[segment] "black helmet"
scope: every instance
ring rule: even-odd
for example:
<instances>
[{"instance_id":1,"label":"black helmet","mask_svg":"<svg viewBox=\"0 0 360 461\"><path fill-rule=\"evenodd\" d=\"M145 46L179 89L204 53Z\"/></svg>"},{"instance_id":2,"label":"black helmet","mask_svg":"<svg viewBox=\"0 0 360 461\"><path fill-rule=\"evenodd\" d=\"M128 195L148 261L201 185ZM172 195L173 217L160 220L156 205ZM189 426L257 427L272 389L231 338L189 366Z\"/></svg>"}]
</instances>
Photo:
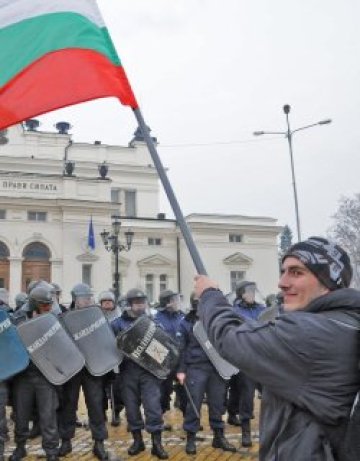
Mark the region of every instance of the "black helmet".
<instances>
[{"instance_id":1,"label":"black helmet","mask_svg":"<svg viewBox=\"0 0 360 461\"><path fill-rule=\"evenodd\" d=\"M53 294L51 290L47 287L43 285L39 285L32 289L29 295L29 310L31 311L38 310L39 306L41 305L45 305L49 304L52 305L53 301Z\"/></svg>"},{"instance_id":2,"label":"black helmet","mask_svg":"<svg viewBox=\"0 0 360 461\"><path fill-rule=\"evenodd\" d=\"M135 288L133 289L131 289L127 292L126 297L127 301L131 307L131 305L133 300L138 299L142 299L145 301L147 300L147 296L142 290Z\"/></svg>"},{"instance_id":3,"label":"black helmet","mask_svg":"<svg viewBox=\"0 0 360 461\"><path fill-rule=\"evenodd\" d=\"M72 299L74 300L78 297L83 297L92 296L92 291L89 285L88 285L84 283L78 283L72 288L71 293Z\"/></svg>"},{"instance_id":4,"label":"black helmet","mask_svg":"<svg viewBox=\"0 0 360 461\"><path fill-rule=\"evenodd\" d=\"M21 306L25 304L28 299L28 295L26 293L20 292L15 297L15 302L16 310L20 308Z\"/></svg>"},{"instance_id":5,"label":"black helmet","mask_svg":"<svg viewBox=\"0 0 360 461\"><path fill-rule=\"evenodd\" d=\"M196 292L192 292L190 296L190 304L192 309L195 310L197 309L199 302L199 300L195 293Z\"/></svg>"},{"instance_id":6,"label":"black helmet","mask_svg":"<svg viewBox=\"0 0 360 461\"><path fill-rule=\"evenodd\" d=\"M160 307L166 307L171 300L174 296L177 296L177 293L176 293L171 290L165 290L161 292L159 296L159 303Z\"/></svg>"},{"instance_id":7,"label":"black helmet","mask_svg":"<svg viewBox=\"0 0 360 461\"><path fill-rule=\"evenodd\" d=\"M237 298L242 298L243 293L244 294L246 286L247 287L253 285L255 286L256 284L255 282L247 281L242 281L236 285L236 294Z\"/></svg>"}]
</instances>

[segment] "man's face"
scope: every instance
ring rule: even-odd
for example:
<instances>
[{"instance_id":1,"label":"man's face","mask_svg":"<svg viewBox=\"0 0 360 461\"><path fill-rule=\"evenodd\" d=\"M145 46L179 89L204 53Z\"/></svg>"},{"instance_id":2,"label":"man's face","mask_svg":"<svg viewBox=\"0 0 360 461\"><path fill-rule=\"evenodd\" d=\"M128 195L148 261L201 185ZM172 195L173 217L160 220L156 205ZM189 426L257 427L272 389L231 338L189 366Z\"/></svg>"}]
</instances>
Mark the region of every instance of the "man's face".
<instances>
[{"instance_id":1,"label":"man's face","mask_svg":"<svg viewBox=\"0 0 360 461\"><path fill-rule=\"evenodd\" d=\"M114 302L111 300L103 300L101 303L101 309L108 311L109 311L113 310L115 306L114 307Z\"/></svg>"},{"instance_id":2,"label":"man's face","mask_svg":"<svg viewBox=\"0 0 360 461\"><path fill-rule=\"evenodd\" d=\"M254 284L252 284L245 287L244 292L242 296L243 300L248 304L254 304L255 300L256 285Z\"/></svg>"},{"instance_id":3,"label":"man's face","mask_svg":"<svg viewBox=\"0 0 360 461\"><path fill-rule=\"evenodd\" d=\"M180 300L178 295L173 295L165 308L171 312L176 312L179 310L180 306Z\"/></svg>"},{"instance_id":4,"label":"man's face","mask_svg":"<svg viewBox=\"0 0 360 461\"><path fill-rule=\"evenodd\" d=\"M278 285L284 297L284 309L287 311L294 311L303 309L313 300L329 292L329 291L326 287L322 285L312 272L299 260L293 257L287 257L282 264L282 274Z\"/></svg>"},{"instance_id":5,"label":"man's face","mask_svg":"<svg viewBox=\"0 0 360 461\"><path fill-rule=\"evenodd\" d=\"M93 297L90 295L86 295L84 296L79 296L76 298L75 305L76 308L79 309L85 308L93 305L94 303Z\"/></svg>"},{"instance_id":6,"label":"man's face","mask_svg":"<svg viewBox=\"0 0 360 461\"><path fill-rule=\"evenodd\" d=\"M133 313L136 317L138 317L145 313L147 306L147 300L143 298L141 298L135 299L137 298L133 299L131 305L131 309Z\"/></svg>"}]
</instances>

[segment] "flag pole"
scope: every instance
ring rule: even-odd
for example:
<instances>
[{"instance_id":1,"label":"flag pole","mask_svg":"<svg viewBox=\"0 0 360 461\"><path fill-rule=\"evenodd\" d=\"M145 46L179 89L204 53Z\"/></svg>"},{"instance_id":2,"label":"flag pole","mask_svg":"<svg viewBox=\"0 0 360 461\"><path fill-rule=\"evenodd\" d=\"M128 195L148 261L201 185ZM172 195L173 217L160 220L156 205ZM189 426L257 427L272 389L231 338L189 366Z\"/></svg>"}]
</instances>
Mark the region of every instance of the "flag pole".
<instances>
[{"instance_id":1,"label":"flag pole","mask_svg":"<svg viewBox=\"0 0 360 461\"><path fill-rule=\"evenodd\" d=\"M185 242L189 251L198 274L207 275L206 270L194 241L192 235L181 210L177 200L158 153L154 142L150 135L149 131L139 108L132 109L133 110L138 123L148 148L150 154L163 186L171 206Z\"/></svg>"}]
</instances>

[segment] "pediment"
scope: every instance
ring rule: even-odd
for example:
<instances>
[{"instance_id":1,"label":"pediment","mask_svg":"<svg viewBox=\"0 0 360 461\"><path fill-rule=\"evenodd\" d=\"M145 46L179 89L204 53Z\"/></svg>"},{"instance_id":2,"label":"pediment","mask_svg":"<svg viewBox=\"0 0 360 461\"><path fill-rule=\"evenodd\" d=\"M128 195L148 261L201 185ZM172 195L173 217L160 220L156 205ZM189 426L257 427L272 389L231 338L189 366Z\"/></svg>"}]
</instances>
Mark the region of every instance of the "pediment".
<instances>
[{"instance_id":1,"label":"pediment","mask_svg":"<svg viewBox=\"0 0 360 461\"><path fill-rule=\"evenodd\" d=\"M138 266L143 268L148 267L173 267L175 266L175 262L161 255L157 254L155 255L150 256L138 261L137 264Z\"/></svg>"},{"instance_id":2,"label":"pediment","mask_svg":"<svg viewBox=\"0 0 360 461\"><path fill-rule=\"evenodd\" d=\"M237 252L225 258L224 257L223 263L227 265L249 266L253 263L253 259L240 252Z\"/></svg>"}]
</instances>

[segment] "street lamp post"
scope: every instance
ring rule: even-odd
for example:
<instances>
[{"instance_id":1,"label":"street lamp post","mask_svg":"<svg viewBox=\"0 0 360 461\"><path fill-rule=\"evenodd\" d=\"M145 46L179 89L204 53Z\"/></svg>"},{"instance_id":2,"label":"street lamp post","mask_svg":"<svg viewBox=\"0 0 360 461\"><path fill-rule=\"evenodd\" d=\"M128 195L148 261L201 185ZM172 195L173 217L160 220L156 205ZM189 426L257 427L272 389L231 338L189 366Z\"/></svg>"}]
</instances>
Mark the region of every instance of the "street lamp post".
<instances>
[{"instance_id":1,"label":"street lamp post","mask_svg":"<svg viewBox=\"0 0 360 461\"><path fill-rule=\"evenodd\" d=\"M111 217L112 221L112 232L104 230L100 233L104 246L106 250L113 253L115 257L115 268L114 281L113 285L116 303L118 301L120 293L120 286L119 281L120 277L119 270L119 253L122 251L130 251L134 235L133 231L129 230L124 233L126 242L125 244L121 243L119 237L121 225L120 216L115 215Z\"/></svg>"},{"instance_id":2,"label":"street lamp post","mask_svg":"<svg viewBox=\"0 0 360 461\"><path fill-rule=\"evenodd\" d=\"M320 125L323 125L331 123L331 119L327 119L308 125L292 130L290 128L289 115L291 107L288 104L283 106L283 110L286 116L287 130L278 132L260 131L255 131L253 134L256 136L271 134L280 134L285 136L288 141L290 158L293 190L295 210L297 231L298 241L302 240L301 239L301 234L300 219L298 201L295 173L293 154L293 145L292 138L294 134L299 131L303 130Z\"/></svg>"}]
</instances>

